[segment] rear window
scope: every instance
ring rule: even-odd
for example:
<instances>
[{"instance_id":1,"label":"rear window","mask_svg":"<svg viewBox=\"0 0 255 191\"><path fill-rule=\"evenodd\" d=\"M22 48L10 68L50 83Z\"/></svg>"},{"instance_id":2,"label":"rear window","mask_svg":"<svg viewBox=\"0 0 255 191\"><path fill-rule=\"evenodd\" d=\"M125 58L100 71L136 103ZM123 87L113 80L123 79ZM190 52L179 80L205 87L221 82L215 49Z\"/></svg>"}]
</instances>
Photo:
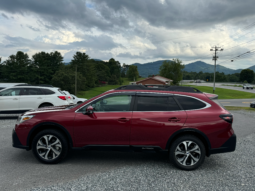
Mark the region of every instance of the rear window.
<instances>
[{"instance_id":1,"label":"rear window","mask_svg":"<svg viewBox=\"0 0 255 191\"><path fill-rule=\"evenodd\" d=\"M50 95L55 94L55 92L51 90L47 89L41 89L45 95Z\"/></svg>"},{"instance_id":2,"label":"rear window","mask_svg":"<svg viewBox=\"0 0 255 191\"><path fill-rule=\"evenodd\" d=\"M200 109L206 107L206 104L196 99L190 97L182 96L175 96L175 97L180 104L184 110L189 110Z\"/></svg>"},{"instance_id":3,"label":"rear window","mask_svg":"<svg viewBox=\"0 0 255 191\"><path fill-rule=\"evenodd\" d=\"M59 88L58 90L61 94L65 95L67 94L64 94Z\"/></svg>"}]
</instances>

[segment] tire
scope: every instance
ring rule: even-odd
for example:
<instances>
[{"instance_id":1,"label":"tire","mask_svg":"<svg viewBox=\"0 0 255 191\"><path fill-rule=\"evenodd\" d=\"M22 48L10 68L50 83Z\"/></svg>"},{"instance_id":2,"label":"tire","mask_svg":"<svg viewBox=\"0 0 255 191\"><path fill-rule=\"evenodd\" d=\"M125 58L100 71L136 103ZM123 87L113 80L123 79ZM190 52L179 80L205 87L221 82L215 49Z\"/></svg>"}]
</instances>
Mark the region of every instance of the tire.
<instances>
[{"instance_id":1,"label":"tire","mask_svg":"<svg viewBox=\"0 0 255 191\"><path fill-rule=\"evenodd\" d=\"M47 164L54 164L58 163L67 156L68 152L68 144L66 139L64 135L58 131L52 129L48 129L40 132L35 136L32 142L32 150L35 157L41 162ZM48 142L48 144L47 145L46 138Z\"/></svg>"},{"instance_id":2,"label":"tire","mask_svg":"<svg viewBox=\"0 0 255 191\"><path fill-rule=\"evenodd\" d=\"M244 90L244 87L243 88Z\"/></svg>"},{"instance_id":3,"label":"tire","mask_svg":"<svg viewBox=\"0 0 255 191\"><path fill-rule=\"evenodd\" d=\"M50 107L54 105L46 103L44 104L42 104L38 107L41 108L46 107Z\"/></svg>"},{"instance_id":4,"label":"tire","mask_svg":"<svg viewBox=\"0 0 255 191\"><path fill-rule=\"evenodd\" d=\"M197 169L197 168L203 164L205 157L206 152L205 147L201 140L198 138L192 135L185 135L178 138L171 144L169 152L169 156L170 160L177 168L188 171ZM198 148L194 150L196 151L190 153L189 150L193 150L197 145ZM183 143L186 143L187 148L185 153L185 144Z\"/></svg>"}]
</instances>

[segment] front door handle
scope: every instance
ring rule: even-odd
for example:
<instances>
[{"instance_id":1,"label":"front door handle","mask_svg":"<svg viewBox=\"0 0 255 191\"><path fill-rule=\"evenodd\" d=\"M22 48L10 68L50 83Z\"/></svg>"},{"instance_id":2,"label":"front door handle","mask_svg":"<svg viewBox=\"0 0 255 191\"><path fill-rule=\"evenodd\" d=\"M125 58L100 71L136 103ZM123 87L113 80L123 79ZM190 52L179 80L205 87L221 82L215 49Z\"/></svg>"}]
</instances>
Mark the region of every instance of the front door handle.
<instances>
[{"instance_id":1,"label":"front door handle","mask_svg":"<svg viewBox=\"0 0 255 191\"><path fill-rule=\"evenodd\" d=\"M169 118L168 121L177 122L181 120L175 117L171 117L173 118Z\"/></svg>"},{"instance_id":2,"label":"front door handle","mask_svg":"<svg viewBox=\"0 0 255 191\"><path fill-rule=\"evenodd\" d=\"M128 122L130 120L126 118L119 118L118 121L122 123Z\"/></svg>"},{"instance_id":3,"label":"front door handle","mask_svg":"<svg viewBox=\"0 0 255 191\"><path fill-rule=\"evenodd\" d=\"M18 100L18 98L14 98L13 100Z\"/></svg>"},{"instance_id":4,"label":"front door handle","mask_svg":"<svg viewBox=\"0 0 255 191\"><path fill-rule=\"evenodd\" d=\"M36 98L39 99L43 99L40 97Z\"/></svg>"}]
</instances>

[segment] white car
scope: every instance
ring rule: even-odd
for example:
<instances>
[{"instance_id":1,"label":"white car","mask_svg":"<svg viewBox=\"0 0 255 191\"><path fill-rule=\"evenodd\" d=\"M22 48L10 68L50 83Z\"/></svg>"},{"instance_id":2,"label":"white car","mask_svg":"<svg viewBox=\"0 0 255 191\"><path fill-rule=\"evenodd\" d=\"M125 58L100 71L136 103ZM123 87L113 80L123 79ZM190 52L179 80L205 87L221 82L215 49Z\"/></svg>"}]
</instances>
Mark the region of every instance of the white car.
<instances>
[{"instance_id":1,"label":"white car","mask_svg":"<svg viewBox=\"0 0 255 191\"><path fill-rule=\"evenodd\" d=\"M23 86L19 85L11 87L0 90L0 114L3 113L7 114L8 113L22 113L29 110L34 109L45 107L53 106L70 105L70 104L67 97L59 88L53 87L48 87L25 85Z\"/></svg>"},{"instance_id":2,"label":"white car","mask_svg":"<svg viewBox=\"0 0 255 191\"><path fill-rule=\"evenodd\" d=\"M243 89L253 89L253 86L249 84L243 84Z\"/></svg>"},{"instance_id":3,"label":"white car","mask_svg":"<svg viewBox=\"0 0 255 191\"><path fill-rule=\"evenodd\" d=\"M77 104L83 103L83 102L87 100L87 99L82 98L78 98L78 97L72 94L71 95L73 98L74 103Z\"/></svg>"},{"instance_id":4,"label":"white car","mask_svg":"<svg viewBox=\"0 0 255 191\"><path fill-rule=\"evenodd\" d=\"M70 104L74 104L73 98L69 92L67 91L63 91L65 90L61 91L66 95L67 95L67 99L69 103Z\"/></svg>"}]
</instances>

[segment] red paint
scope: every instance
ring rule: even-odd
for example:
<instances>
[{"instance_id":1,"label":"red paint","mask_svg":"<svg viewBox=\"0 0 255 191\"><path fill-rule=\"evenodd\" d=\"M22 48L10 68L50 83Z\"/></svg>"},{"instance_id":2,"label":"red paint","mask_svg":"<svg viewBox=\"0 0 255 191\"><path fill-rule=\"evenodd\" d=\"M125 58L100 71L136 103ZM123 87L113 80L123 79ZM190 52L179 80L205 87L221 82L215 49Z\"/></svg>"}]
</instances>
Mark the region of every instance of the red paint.
<instances>
[{"instance_id":1,"label":"red paint","mask_svg":"<svg viewBox=\"0 0 255 191\"><path fill-rule=\"evenodd\" d=\"M61 125L70 134L74 147L82 147L88 145L143 145L158 146L165 150L166 145L172 134L182 129L196 129L205 135L210 142L212 148L220 148L234 133L231 124L218 117L222 114L229 114L229 112L216 104L204 94L200 93L196 93L174 92L166 91L163 93L186 95L198 98L212 105L206 109L188 111L168 112L108 112L94 113L90 115L85 115L82 113L75 113L76 110L91 101L103 95L121 91L128 92L126 91L134 92L134 90L113 90L104 93L71 109L63 109L60 111L54 111L38 113L33 113L33 110L30 115L35 115L35 117L16 126L15 130L20 141L24 146L27 145L27 138L29 133L35 126L44 122L50 122ZM135 92L160 92L156 90L135 90Z\"/></svg>"}]
</instances>

